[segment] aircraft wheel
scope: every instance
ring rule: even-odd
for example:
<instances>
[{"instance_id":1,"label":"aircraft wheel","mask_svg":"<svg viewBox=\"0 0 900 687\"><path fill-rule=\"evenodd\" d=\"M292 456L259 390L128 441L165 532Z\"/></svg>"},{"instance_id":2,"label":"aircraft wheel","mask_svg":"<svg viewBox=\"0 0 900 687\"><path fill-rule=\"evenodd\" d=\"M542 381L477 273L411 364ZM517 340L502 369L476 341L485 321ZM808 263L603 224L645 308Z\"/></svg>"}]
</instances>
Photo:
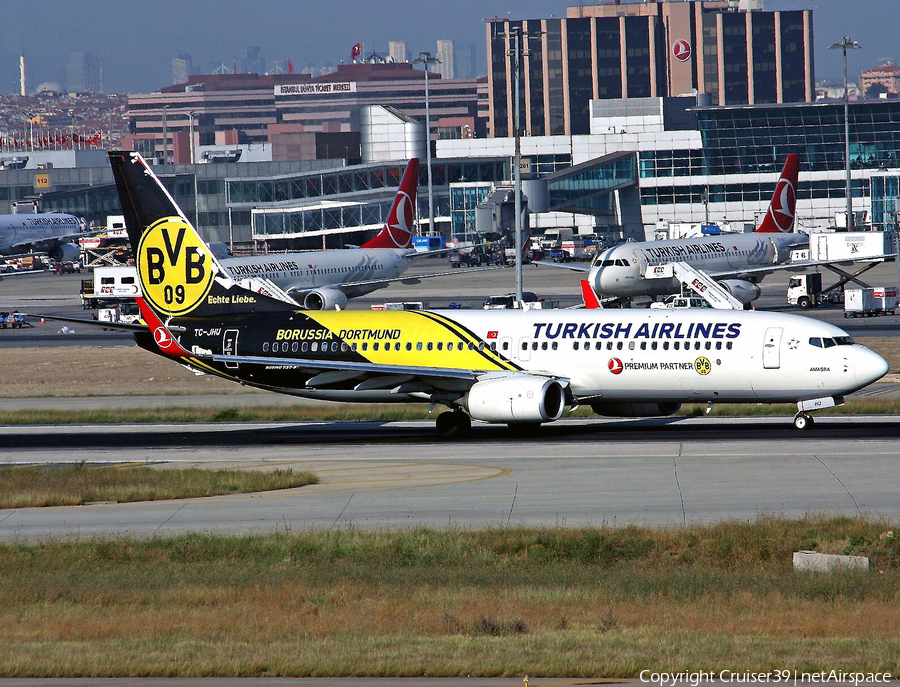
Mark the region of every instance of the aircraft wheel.
<instances>
[{"instance_id":1,"label":"aircraft wheel","mask_svg":"<svg viewBox=\"0 0 900 687\"><path fill-rule=\"evenodd\" d=\"M812 416L806 413L798 413L794 419L794 425L797 430L807 430L812 428L814 424L814 420Z\"/></svg>"},{"instance_id":2,"label":"aircraft wheel","mask_svg":"<svg viewBox=\"0 0 900 687\"><path fill-rule=\"evenodd\" d=\"M440 414L437 418L436 423L436 427L437 433L440 437L450 439L460 439L465 438L470 434L471 428L471 420L468 415L460 411L449 411Z\"/></svg>"}]
</instances>

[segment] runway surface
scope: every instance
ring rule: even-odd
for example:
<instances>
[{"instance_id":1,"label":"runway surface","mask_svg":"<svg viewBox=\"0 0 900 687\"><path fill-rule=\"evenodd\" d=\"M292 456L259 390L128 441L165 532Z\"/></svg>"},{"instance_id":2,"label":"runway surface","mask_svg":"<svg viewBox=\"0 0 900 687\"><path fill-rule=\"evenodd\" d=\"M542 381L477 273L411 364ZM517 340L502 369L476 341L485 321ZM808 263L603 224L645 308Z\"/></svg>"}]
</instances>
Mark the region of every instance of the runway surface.
<instances>
[{"instance_id":1,"label":"runway surface","mask_svg":"<svg viewBox=\"0 0 900 687\"><path fill-rule=\"evenodd\" d=\"M793 516L820 514L900 519L900 496L895 483L900 417L820 417L812 432L794 431L789 418L695 418L675 420L568 420L543 428L537 436L514 439L505 428L477 426L470 441L450 444L434 438L432 423L304 423L47 427L0 427L5 446L1 461L11 470L15 464L87 461L117 463L134 461L169 466L231 467L239 469L310 468L320 476L321 484L294 490L181 501L0 511L0 539L15 540L70 536L158 536L200 531L224 534L334 528L554 526L645 524L675 526L772 515Z\"/></svg>"}]
</instances>

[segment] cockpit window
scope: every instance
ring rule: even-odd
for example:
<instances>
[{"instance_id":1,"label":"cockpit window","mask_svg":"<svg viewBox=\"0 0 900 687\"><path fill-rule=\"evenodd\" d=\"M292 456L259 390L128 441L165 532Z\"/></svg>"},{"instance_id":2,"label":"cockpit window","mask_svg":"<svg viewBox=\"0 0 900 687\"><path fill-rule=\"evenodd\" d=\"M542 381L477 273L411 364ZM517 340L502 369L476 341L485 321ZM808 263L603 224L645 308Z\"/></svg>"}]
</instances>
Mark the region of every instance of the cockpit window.
<instances>
[{"instance_id":1,"label":"cockpit window","mask_svg":"<svg viewBox=\"0 0 900 687\"><path fill-rule=\"evenodd\" d=\"M618 266L627 267L629 264L627 260L625 259L616 259L614 263Z\"/></svg>"},{"instance_id":2,"label":"cockpit window","mask_svg":"<svg viewBox=\"0 0 900 687\"><path fill-rule=\"evenodd\" d=\"M616 260L610 259L606 259L602 261L602 265L600 266L607 267L613 266L616 264Z\"/></svg>"},{"instance_id":3,"label":"cockpit window","mask_svg":"<svg viewBox=\"0 0 900 687\"><path fill-rule=\"evenodd\" d=\"M822 348L828 348L836 346L849 345L853 345L854 343L851 337L847 336L841 336L839 337L827 337L823 338L817 337L810 337L809 342L811 346Z\"/></svg>"}]
</instances>

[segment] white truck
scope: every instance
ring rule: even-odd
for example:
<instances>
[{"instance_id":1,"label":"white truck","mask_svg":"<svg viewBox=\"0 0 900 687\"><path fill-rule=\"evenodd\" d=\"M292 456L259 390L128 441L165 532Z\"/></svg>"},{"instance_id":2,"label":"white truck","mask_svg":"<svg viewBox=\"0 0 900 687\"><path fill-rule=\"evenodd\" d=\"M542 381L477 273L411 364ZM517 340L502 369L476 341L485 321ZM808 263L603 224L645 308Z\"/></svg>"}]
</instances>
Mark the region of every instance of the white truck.
<instances>
[{"instance_id":1,"label":"white truck","mask_svg":"<svg viewBox=\"0 0 900 687\"><path fill-rule=\"evenodd\" d=\"M882 315L894 315L898 305L897 287L874 287L855 289L845 289L844 317L868 317Z\"/></svg>"},{"instance_id":2,"label":"white truck","mask_svg":"<svg viewBox=\"0 0 900 687\"><path fill-rule=\"evenodd\" d=\"M123 267L98 267L94 269L93 278L89 280L82 280L81 289L81 298L84 309L93 309L109 305L114 306L121 302L132 300L137 296L142 295L135 267L131 266Z\"/></svg>"}]
</instances>

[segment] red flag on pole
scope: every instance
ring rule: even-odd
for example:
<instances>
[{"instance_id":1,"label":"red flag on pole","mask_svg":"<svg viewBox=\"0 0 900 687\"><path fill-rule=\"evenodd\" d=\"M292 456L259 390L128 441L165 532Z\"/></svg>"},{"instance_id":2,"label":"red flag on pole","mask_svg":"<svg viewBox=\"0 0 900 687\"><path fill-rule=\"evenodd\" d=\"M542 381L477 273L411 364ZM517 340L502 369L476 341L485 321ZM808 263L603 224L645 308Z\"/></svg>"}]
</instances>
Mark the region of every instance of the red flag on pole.
<instances>
[{"instance_id":1,"label":"red flag on pole","mask_svg":"<svg viewBox=\"0 0 900 687\"><path fill-rule=\"evenodd\" d=\"M288 73L289 75L294 73L294 69L290 59L289 57L288 62Z\"/></svg>"},{"instance_id":2,"label":"red flag on pole","mask_svg":"<svg viewBox=\"0 0 900 687\"><path fill-rule=\"evenodd\" d=\"M357 43L352 47L351 54L351 59L355 61L355 58L361 55L362 48L361 43Z\"/></svg>"}]
</instances>

